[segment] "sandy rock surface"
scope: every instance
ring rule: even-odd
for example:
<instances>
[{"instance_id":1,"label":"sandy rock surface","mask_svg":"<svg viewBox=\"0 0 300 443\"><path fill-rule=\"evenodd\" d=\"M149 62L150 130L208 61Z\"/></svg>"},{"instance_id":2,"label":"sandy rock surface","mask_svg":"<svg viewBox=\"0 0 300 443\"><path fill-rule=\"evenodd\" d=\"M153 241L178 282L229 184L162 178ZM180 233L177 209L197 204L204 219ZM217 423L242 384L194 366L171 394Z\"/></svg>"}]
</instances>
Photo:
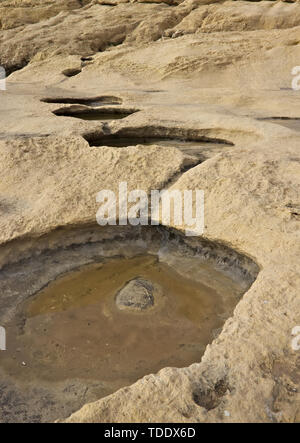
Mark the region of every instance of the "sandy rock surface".
<instances>
[{"instance_id":1,"label":"sandy rock surface","mask_svg":"<svg viewBox=\"0 0 300 443\"><path fill-rule=\"evenodd\" d=\"M91 0L56 0L52 1L38 0L0 0L0 15L1 19L0 24L0 29L9 29L18 27L33 23L36 23L49 18L58 14L62 11L68 11L80 8L91 2Z\"/></svg>"},{"instance_id":2,"label":"sandy rock surface","mask_svg":"<svg viewBox=\"0 0 300 443\"><path fill-rule=\"evenodd\" d=\"M227 320L220 335L208 346L202 359L187 368L166 368L93 403L88 404L70 417L56 417L67 422L256 422L300 422L300 353L291 348L292 329L300 323L300 125L293 130L285 126L289 119L300 119L300 91L292 89L292 68L300 65L300 2L201 1L197 0L149 2L63 0L55 2L5 0L0 3L0 64L9 72L6 91L0 91L0 268L30 256L32 243L63 228L96 224L97 194L101 189L117 190L118 181L127 181L130 189L202 189L205 193L205 238L225 245L253 259L260 269L257 279L238 304L232 317ZM210 155L209 159L201 163L175 147L145 146L135 143L126 147L93 146L93 141L115 135L130 137L163 137L227 142L226 149ZM108 111L113 107L130 114L124 119L101 122L56 115L57 111L79 105L86 109L99 100Z\"/></svg>"}]
</instances>

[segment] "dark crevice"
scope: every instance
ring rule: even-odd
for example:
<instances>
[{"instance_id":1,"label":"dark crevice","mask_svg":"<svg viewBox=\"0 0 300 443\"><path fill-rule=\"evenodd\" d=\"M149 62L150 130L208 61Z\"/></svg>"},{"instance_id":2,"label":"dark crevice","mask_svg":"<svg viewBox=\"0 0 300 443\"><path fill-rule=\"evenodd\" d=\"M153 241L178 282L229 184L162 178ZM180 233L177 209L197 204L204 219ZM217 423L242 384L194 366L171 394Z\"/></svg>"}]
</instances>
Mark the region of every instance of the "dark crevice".
<instances>
[{"instance_id":1,"label":"dark crevice","mask_svg":"<svg viewBox=\"0 0 300 443\"><path fill-rule=\"evenodd\" d=\"M230 144L223 140L205 137L201 137L196 139L192 138L178 137L165 137L161 136L145 137L121 137L115 134L108 136L102 136L98 137L93 135L85 135L84 137L91 147L96 146L100 146L123 147L132 146L140 144L158 144L163 141L178 142L183 142L181 143L189 142L202 143L223 144L229 146L233 146L233 144Z\"/></svg>"},{"instance_id":2,"label":"dark crevice","mask_svg":"<svg viewBox=\"0 0 300 443\"><path fill-rule=\"evenodd\" d=\"M127 117L138 111L134 109L110 108L105 107L99 108L93 108L87 107L80 105L73 105L73 106L61 108L54 111L53 112L54 115L59 116L71 117L86 120L107 120L122 119Z\"/></svg>"},{"instance_id":3,"label":"dark crevice","mask_svg":"<svg viewBox=\"0 0 300 443\"><path fill-rule=\"evenodd\" d=\"M5 63L3 66L5 69L7 77L13 73L22 69L28 65L30 61L31 60L23 60L23 61L19 63L14 65L10 65L6 66Z\"/></svg>"},{"instance_id":4,"label":"dark crevice","mask_svg":"<svg viewBox=\"0 0 300 443\"><path fill-rule=\"evenodd\" d=\"M76 69L75 67L74 69L70 68L71 69L67 69L62 72L62 74L66 76L67 77L72 77L77 75L82 72L82 70L78 68Z\"/></svg>"},{"instance_id":5,"label":"dark crevice","mask_svg":"<svg viewBox=\"0 0 300 443\"><path fill-rule=\"evenodd\" d=\"M105 42L102 43L98 49L98 52L103 52L112 47L119 46L123 44L126 38L126 34L125 36L120 37L112 39L112 40Z\"/></svg>"},{"instance_id":6,"label":"dark crevice","mask_svg":"<svg viewBox=\"0 0 300 443\"><path fill-rule=\"evenodd\" d=\"M103 6L116 7L117 5L118 4L106 3L102 2L99 6Z\"/></svg>"},{"instance_id":7,"label":"dark crevice","mask_svg":"<svg viewBox=\"0 0 300 443\"><path fill-rule=\"evenodd\" d=\"M204 135L199 135L199 131L195 130L188 130L177 128L156 127L146 126L147 127L131 128L123 128L116 133L107 136L101 133L97 132L90 133L83 135L84 139L92 146L103 146L122 147L131 146L139 144L154 144L160 141L166 140L184 142L208 143L221 144L228 146L234 146L234 144L230 141L219 138L212 137L208 137Z\"/></svg>"},{"instance_id":8,"label":"dark crevice","mask_svg":"<svg viewBox=\"0 0 300 443\"><path fill-rule=\"evenodd\" d=\"M83 62L93 61L93 56L82 56L81 59L82 63Z\"/></svg>"},{"instance_id":9,"label":"dark crevice","mask_svg":"<svg viewBox=\"0 0 300 443\"><path fill-rule=\"evenodd\" d=\"M189 161L188 164L183 165L179 172L176 173L171 177L160 187L160 191L163 190L167 189L174 185L181 177L183 174L203 163L206 160L201 160L194 158Z\"/></svg>"},{"instance_id":10,"label":"dark crevice","mask_svg":"<svg viewBox=\"0 0 300 443\"><path fill-rule=\"evenodd\" d=\"M265 117L259 118L257 119L263 121L268 120L284 120L282 121L296 120L300 121L300 117L293 117L277 116L272 116L270 117Z\"/></svg>"},{"instance_id":11,"label":"dark crevice","mask_svg":"<svg viewBox=\"0 0 300 443\"><path fill-rule=\"evenodd\" d=\"M45 98L41 99L41 102L49 103L64 104L80 104L93 107L105 105L119 105L123 102L120 98L113 96L97 96L93 97L86 98L82 97L55 97Z\"/></svg>"},{"instance_id":12,"label":"dark crevice","mask_svg":"<svg viewBox=\"0 0 300 443\"><path fill-rule=\"evenodd\" d=\"M194 390L193 395L193 399L196 404L204 408L208 411L214 409L220 405L222 398L226 393L229 388L228 382L224 379L221 379L216 383L212 389L205 390L202 388L198 388Z\"/></svg>"}]
</instances>

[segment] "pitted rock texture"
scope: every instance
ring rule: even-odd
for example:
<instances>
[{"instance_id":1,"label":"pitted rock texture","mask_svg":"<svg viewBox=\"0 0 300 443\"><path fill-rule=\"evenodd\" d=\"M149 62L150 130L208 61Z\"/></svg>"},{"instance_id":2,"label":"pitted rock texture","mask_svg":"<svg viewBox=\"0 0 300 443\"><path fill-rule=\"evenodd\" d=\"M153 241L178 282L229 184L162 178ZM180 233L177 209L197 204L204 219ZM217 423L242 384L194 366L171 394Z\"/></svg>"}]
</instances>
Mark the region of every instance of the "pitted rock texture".
<instances>
[{"instance_id":1,"label":"pitted rock texture","mask_svg":"<svg viewBox=\"0 0 300 443\"><path fill-rule=\"evenodd\" d=\"M18 0L0 0L0 29L9 29L26 25L42 21L58 14L63 11L69 11L80 8L91 2L93 0Z\"/></svg>"},{"instance_id":2,"label":"pitted rock texture","mask_svg":"<svg viewBox=\"0 0 300 443\"><path fill-rule=\"evenodd\" d=\"M116 297L116 304L119 310L136 310L141 311L149 308L154 305L154 298L153 293L154 289L152 283L144 279L140 278L135 278L137 279L132 280L125 285L125 287L120 290Z\"/></svg>"},{"instance_id":3,"label":"pitted rock texture","mask_svg":"<svg viewBox=\"0 0 300 443\"><path fill-rule=\"evenodd\" d=\"M266 120L270 118L299 118L299 91L292 88L293 68L300 65L300 2L186 0L175 5L170 2L129 2L121 0L82 2L56 2L46 11L48 2L27 2L44 9L24 8L26 1L1 1L0 64L11 74L7 80L7 91L1 91L0 124L0 267L17 262L31 255L33 246L36 254L44 250L81 242L69 229L96 225L96 195L102 188L117 191L119 181L128 181L128 189L142 189L148 193L155 188L205 190L205 240L216 241L252 258L260 268L257 279L240 301L218 336L207 348L203 357L187 368L166 368L108 396L86 405L70 417L56 417L69 422L300 422L299 353L291 348L291 330L300 323L300 246L299 212L300 178L299 132ZM109 135L124 134L132 137L143 134L149 138L162 135L224 140L232 142L231 146L197 165L177 149L143 145L124 148L90 147L86 141ZM58 106L55 100L63 97L75 106L77 100L95 100L104 97L117 97L116 106L140 110L120 121L101 123L53 115ZM64 76L71 71L80 73L72 77ZM13 297L11 293L3 293L0 298ZM86 234L85 241L93 240Z\"/></svg>"}]
</instances>

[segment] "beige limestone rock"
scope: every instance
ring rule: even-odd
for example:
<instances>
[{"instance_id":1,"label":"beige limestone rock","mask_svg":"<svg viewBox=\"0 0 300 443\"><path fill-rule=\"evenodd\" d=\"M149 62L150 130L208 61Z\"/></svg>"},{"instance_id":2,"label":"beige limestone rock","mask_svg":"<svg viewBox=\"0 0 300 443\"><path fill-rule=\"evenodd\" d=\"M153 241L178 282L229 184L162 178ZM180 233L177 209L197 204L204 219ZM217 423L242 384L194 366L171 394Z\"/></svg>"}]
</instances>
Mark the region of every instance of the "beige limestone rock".
<instances>
[{"instance_id":1,"label":"beige limestone rock","mask_svg":"<svg viewBox=\"0 0 300 443\"><path fill-rule=\"evenodd\" d=\"M62 11L68 11L80 8L91 2L91 0L56 0L52 1L38 0L4 0L0 2L0 29L9 29L26 25L33 23L36 23L56 15Z\"/></svg>"},{"instance_id":2,"label":"beige limestone rock","mask_svg":"<svg viewBox=\"0 0 300 443\"><path fill-rule=\"evenodd\" d=\"M238 304L233 315L225 324L220 335L208 346L202 359L187 368L165 368L157 374L147 375L136 383L94 403L88 404L68 418L66 422L256 422L296 422L300 420L299 378L300 371L299 354L291 348L291 329L300 323L299 268L300 246L300 161L299 154L300 132L258 118L277 117L299 117L299 91L291 90L292 68L300 64L300 4L281 2L204 2L195 0L182 2L178 6L116 1L114 7L94 3L83 8L51 14L51 18L22 26L17 34L12 28L0 31L0 62L10 71L29 63L25 68L12 74L7 81L7 91L1 91L0 124L0 228L0 266L13 263L29 255L31 241L38 243L43 234L54 234L58 228L86 226L95 223L97 192L104 188L115 190L120 179L128 181L130 188L150 189L170 186L174 189L205 189L205 238L224 244L252 258L259 264L260 272L255 282ZM182 169L194 162L175 148L133 146L119 149L106 147L91 148L83 137L119 134L205 137L230 141L235 144L181 175ZM45 98L96 98L102 96L118 97L121 107L139 111L122 120L103 123L56 116L51 113L63 104L41 102ZM70 78L65 78L64 70L80 68L81 72ZM92 55L92 60L83 67L81 57Z\"/></svg>"}]
</instances>

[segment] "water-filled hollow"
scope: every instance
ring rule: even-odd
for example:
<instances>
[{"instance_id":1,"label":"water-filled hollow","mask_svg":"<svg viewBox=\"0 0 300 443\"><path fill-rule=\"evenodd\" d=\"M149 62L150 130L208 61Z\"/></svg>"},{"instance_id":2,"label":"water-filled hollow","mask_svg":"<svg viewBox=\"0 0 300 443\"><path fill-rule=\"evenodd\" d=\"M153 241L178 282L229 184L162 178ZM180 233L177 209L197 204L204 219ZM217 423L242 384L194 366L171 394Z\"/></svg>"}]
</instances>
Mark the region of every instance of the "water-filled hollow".
<instances>
[{"instance_id":1,"label":"water-filled hollow","mask_svg":"<svg viewBox=\"0 0 300 443\"><path fill-rule=\"evenodd\" d=\"M207 345L219 334L226 319L231 316L237 303L256 278L258 267L251 259L232 250L223 245L196 238L189 238L161 227L136 230L127 228L127 236L121 231L112 238L103 238L94 228L76 232L60 231L53 238L38 240L32 251L31 257L4 269L1 290L13 292L18 303L10 302L3 306L1 322L7 329L8 342L7 350L0 360L0 373L7 386L13 385L9 418L13 419L14 402L21 397L25 408L34 412L48 397L51 405L45 406L38 421L48 420L69 414L87 402L105 396L124 386L129 385L146 374L154 373L167 366L184 367L200 361ZM154 302L146 308L132 307L132 289L124 295L129 296L129 303L120 308L117 302L118 293L138 279L147 282L147 288L153 296ZM70 405L62 395L62 390L69 390ZM29 387L33 385L35 393L34 401ZM79 394L82 389L87 390L83 399ZM44 249L47 244L52 248Z\"/></svg>"},{"instance_id":2,"label":"water-filled hollow","mask_svg":"<svg viewBox=\"0 0 300 443\"><path fill-rule=\"evenodd\" d=\"M98 135L92 134L85 135L84 137L88 142L91 147L97 147L106 146L119 148L131 146L141 145L146 147L152 145L157 145L162 147L173 147L177 148L187 155L191 155L198 158L200 161L204 161L220 153L228 151L234 146L232 142L222 139L199 136L192 134L188 131L183 131L177 134L175 130L171 130L167 128L159 128L158 130L149 128L149 132L137 128L131 131L125 128L117 133L107 135L105 134Z\"/></svg>"}]
</instances>

